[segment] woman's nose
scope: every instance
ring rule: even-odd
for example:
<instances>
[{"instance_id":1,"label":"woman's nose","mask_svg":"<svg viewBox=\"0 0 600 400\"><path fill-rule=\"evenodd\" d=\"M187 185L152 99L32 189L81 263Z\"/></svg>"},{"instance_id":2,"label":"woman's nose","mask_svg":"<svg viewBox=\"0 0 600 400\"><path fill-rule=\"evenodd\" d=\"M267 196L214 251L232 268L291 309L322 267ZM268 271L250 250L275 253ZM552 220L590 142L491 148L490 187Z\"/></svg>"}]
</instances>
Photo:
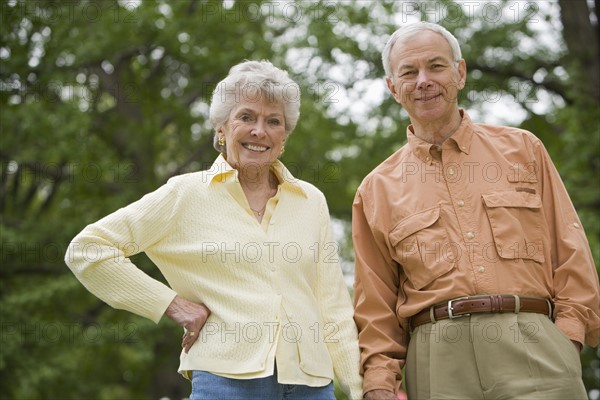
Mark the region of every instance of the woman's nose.
<instances>
[{"instance_id":1,"label":"woman's nose","mask_svg":"<svg viewBox=\"0 0 600 400\"><path fill-rule=\"evenodd\" d=\"M255 136L264 136L266 132L266 121L262 120L263 119L258 119L254 125L251 131L251 134Z\"/></svg>"}]
</instances>

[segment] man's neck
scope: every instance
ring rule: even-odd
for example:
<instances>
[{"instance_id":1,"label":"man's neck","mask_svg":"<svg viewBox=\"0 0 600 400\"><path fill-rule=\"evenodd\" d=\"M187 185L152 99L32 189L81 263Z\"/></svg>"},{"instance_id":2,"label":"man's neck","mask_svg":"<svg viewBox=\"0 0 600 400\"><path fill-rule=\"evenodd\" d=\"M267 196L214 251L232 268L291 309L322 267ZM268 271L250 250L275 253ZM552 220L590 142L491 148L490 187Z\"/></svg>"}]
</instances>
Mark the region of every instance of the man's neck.
<instances>
[{"instance_id":1,"label":"man's neck","mask_svg":"<svg viewBox=\"0 0 600 400\"><path fill-rule=\"evenodd\" d=\"M462 115L458 110L450 121L434 121L430 122L416 121L411 120L412 130L417 137L429 143L440 145L457 131L460 126L462 119Z\"/></svg>"}]
</instances>

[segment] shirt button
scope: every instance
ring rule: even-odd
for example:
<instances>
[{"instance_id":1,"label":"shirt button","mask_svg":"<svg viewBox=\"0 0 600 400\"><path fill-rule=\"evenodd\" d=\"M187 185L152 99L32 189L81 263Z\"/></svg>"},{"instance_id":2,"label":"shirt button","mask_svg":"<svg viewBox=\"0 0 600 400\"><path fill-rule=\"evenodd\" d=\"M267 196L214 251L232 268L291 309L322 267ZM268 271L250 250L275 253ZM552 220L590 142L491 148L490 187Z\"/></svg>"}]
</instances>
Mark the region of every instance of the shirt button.
<instances>
[{"instance_id":1,"label":"shirt button","mask_svg":"<svg viewBox=\"0 0 600 400\"><path fill-rule=\"evenodd\" d=\"M449 175L454 175L455 173L455 169L453 167L449 167L447 171Z\"/></svg>"},{"instance_id":2,"label":"shirt button","mask_svg":"<svg viewBox=\"0 0 600 400\"><path fill-rule=\"evenodd\" d=\"M458 202L457 200L457 204L459 207L463 207L465 204L463 200L459 200Z\"/></svg>"},{"instance_id":3,"label":"shirt button","mask_svg":"<svg viewBox=\"0 0 600 400\"><path fill-rule=\"evenodd\" d=\"M485 267L483 266L479 266L478 271L480 273L486 272L485 271Z\"/></svg>"},{"instance_id":4,"label":"shirt button","mask_svg":"<svg viewBox=\"0 0 600 400\"><path fill-rule=\"evenodd\" d=\"M469 231L468 233L467 231L467 236L469 239L473 239L475 237L475 233L471 231Z\"/></svg>"},{"instance_id":5,"label":"shirt button","mask_svg":"<svg viewBox=\"0 0 600 400\"><path fill-rule=\"evenodd\" d=\"M427 156L429 157L426 157L426 161L429 162L431 161L431 157Z\"/></svg>"}]
</instances>

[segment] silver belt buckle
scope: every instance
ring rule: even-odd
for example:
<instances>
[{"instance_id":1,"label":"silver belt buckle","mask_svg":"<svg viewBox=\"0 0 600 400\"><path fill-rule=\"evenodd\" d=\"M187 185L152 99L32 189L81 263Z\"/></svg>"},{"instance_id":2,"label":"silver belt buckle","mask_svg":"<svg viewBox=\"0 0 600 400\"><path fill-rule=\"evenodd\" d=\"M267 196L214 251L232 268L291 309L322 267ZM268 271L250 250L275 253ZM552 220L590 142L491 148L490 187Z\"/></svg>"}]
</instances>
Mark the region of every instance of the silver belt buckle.
<instances>
[{"instance_id":1,"label":"silver belt buckle","mask_svg":"<svg viewBox=\"0 0 600 400\"><path fill-rule=\"evenodd\" d=\"M464 297L456 298L448 301L447 310L448 308L448 317L451 319L470 316L471 315L470 313L458 315L454 315L453 312L453 308L452 303L455 301L469 299L469 295Z\"/></svg>"}]
</instances>

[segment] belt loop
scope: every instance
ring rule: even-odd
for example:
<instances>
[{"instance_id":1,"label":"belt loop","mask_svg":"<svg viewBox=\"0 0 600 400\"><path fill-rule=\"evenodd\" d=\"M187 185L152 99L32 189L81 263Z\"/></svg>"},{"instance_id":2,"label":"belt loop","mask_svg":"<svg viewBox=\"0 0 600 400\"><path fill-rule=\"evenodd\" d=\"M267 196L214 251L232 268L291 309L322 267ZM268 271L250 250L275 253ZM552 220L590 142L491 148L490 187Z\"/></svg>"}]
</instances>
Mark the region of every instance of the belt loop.
<instances>
[{"instance_id":1,"label":"belt loop","mask_svg":"<svg viewBox=\"0 0 600 400\"><path fill-rule=\"evenodd\" d=\"M548 316L552 321L553 319L553 311L552 302L547 298L545 298L546 301L548 305Z\"/></svg>"},{"instance_id":2,"label":"belt loop","mask_svg":"<svg viewBox=\"0 0 600 400\"><path fill-rule=\"evenodd\" d=\"M435 324L437 322L435 318L435 314L434 312L435 306L431 306L429 312L430 320L432 324Z\"/></svg>"},{"instance_id":3,"label":"belt loop","mask_svg":"<svg viewBox=\"0 0 600 400\"><path fill-rule=\"evenodd\" d=\"M514 297L515 301L515 308L514 313L517 314L520 312L520 297L517 295L511 295Z\"/></svg>"},{"instance_id":4,"label":"belt loop","mask_svg":"<svg viewBox=\"0 0 600 400\"><path fill-rule=\"evenodd\" d=\"M493 312L499 312L500 310L500 296L496 296L492 295L493 296L489 296L490 300L490 311Z\"/></svg>"}]
</instances>

